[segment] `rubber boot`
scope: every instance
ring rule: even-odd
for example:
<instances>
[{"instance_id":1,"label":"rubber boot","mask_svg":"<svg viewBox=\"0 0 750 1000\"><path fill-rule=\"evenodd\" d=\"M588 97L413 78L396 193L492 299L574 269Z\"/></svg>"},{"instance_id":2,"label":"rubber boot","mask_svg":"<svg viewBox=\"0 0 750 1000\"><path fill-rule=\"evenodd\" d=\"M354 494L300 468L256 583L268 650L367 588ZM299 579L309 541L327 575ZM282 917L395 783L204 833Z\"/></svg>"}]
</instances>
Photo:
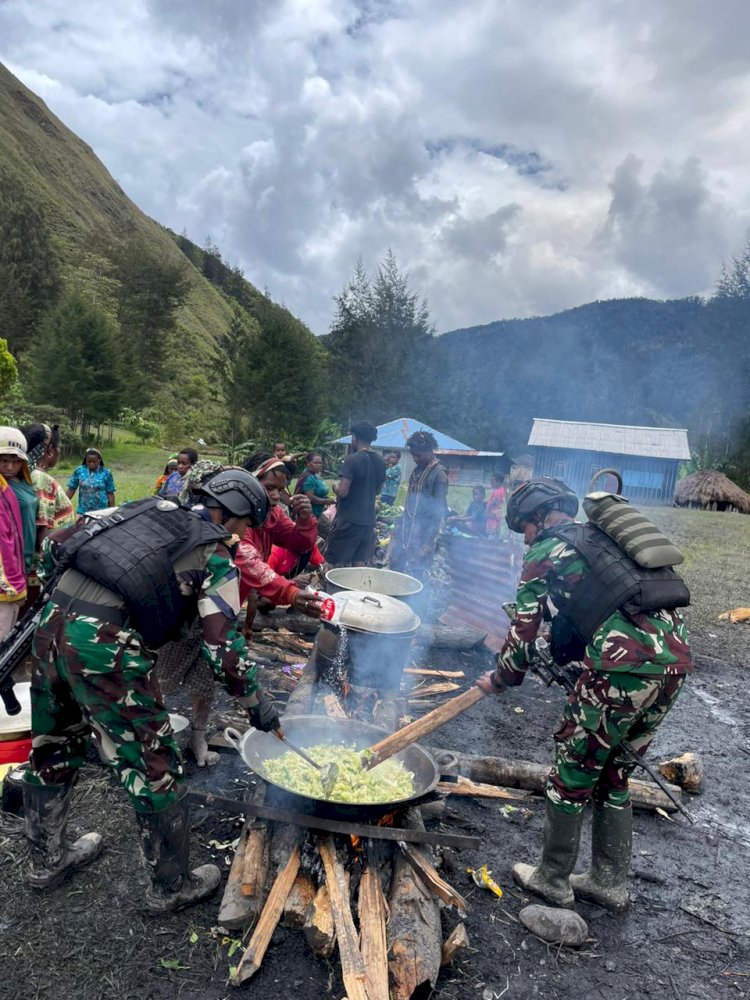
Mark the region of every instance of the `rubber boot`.
<instances>
[{"instance_id":1,"label":"rubber boot","mask_svg":"<svg viewBox=\"0 0 750 1000\"><path fill-rule=\"evenodd\" d=\"M102 847L102 837L93 831L84 835L71 844L66 842L66 833L72 788L72 783L61 785L43 785L31 784L24 780L22 787L26 832L30 847L31 867L27 882L33 889L42 890L52 889L59 885L70 872L92 861L100 854Z\"/></svg>"},{"instance_id":2,"label":"rubber boot","mask_svg":"<svg viewBox=\"0 0 750 1000\"><path fill-rule=\"evenodd\" d=\"M190 828L188 803L184 792L178 801L162 810L154 812L136 813L140 834L140 842L151 885L146 889L145 904L148 912L158 914L173 911L197 902L214 892L221 880L219 868L213 865L204 865L189 871Z\"/></svg>"},{"instance_id":3,"label":"rubber boot","mask_svg":"<svg viewBox=\"0 0 750 1000\"><path fill-rule=\"evenodd\" d=\"M627 878L630 865L632 849L632 806L629 802L625 807L619 808L595 803L592 824L592 857L590 869L585 873L571 876L570 881L576 896L595 902L616 914L624 912L628 906Z\"/></svg>"},{"instance_id":4,"label":"rubber boot","mask_svg":"<svg viewBox=\"0 0 750 1000\"><path fill-rule=\"evenodd\" d=\"M513 866L513 876L517 884L526 890L542 898L551 905L568 908L574 905L574 896L569 879L577 858L583 815L582 811L570 814L559 810L547 799L541 862L535 867L527 864L519 863Z\"/></svg>"}]
</instances>

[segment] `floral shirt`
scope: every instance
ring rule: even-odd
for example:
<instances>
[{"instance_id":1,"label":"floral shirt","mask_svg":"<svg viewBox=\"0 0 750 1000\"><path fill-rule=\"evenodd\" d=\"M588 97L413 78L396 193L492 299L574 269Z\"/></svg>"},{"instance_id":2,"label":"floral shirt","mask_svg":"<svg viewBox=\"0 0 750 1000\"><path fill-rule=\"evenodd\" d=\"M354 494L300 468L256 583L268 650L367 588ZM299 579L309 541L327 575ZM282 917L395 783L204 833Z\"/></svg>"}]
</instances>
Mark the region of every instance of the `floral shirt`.
<instances>
[{"instance_id":1,"label":"floral shirt","mask_svg":"<svg viewBox=\"0 0 750 1000\"><path fill-rule=\"evenodd\" d=\"M104 467L91 471L85 464L77 467L67 484L67 489L78 490L78 500L77 513L82 514L109 507L107 493L115 494L115 484L110 470Z\"/></svg>"},{"instance_id":2,"label":"floral shirt","mask_svg":"<svg viewBox=\"0 0 750 1000\"><path fill-rule=\"evenodd\" d=\"M36 492L39 503L36 522L38 527L42 527L52 530L67 526L75 522L76 518L72 504L60 483L45 471L35 467L31 472L32 484Z\"/></svg>"}]
</instances>

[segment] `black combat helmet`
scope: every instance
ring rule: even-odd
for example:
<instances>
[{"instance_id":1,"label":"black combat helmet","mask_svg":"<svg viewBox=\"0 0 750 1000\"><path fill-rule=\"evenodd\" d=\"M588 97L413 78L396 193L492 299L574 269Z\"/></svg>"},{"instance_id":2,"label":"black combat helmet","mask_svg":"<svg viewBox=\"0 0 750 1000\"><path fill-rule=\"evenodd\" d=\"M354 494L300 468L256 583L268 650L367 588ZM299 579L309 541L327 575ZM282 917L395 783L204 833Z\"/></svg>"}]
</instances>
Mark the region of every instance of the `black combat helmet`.
<instances>
[{"instance_id":1,"label":"black combat helmet","mask_svg":"<svg viewBox=\"0 0 750 1000\"><path fill-rule=\"evenodd\" d=\"M568 486L561 481L551 477L540 477L523 483L514 490L508 502L506 512L506 522L510 530L519 533L523 533L523 524L532 520L533 514L541 508L561 510L574 518L578 511L578 498Z\"/></svg>"},{"instance_id":2,"label":"black combat helmet","mask_svg":"<svg viewBox=\"0 0 750 1000\"><path fill-rule=\"evenodd\" d=\"M270 510L270 503L265 489L256 477L243 469L231 468L217 473L198 487L197 491L205 497L207 506L219 505L235 517L250 518L252 527L259 527L264 523Z\"/></svg>"}]
</instances>

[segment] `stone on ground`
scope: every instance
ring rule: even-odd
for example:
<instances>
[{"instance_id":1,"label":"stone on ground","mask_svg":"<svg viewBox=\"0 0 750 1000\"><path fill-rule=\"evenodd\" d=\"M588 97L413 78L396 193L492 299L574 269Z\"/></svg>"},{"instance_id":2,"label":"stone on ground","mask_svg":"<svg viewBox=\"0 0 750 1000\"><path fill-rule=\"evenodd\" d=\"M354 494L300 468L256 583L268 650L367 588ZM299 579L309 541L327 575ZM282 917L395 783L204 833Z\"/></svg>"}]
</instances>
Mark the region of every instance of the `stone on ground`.
<instances>
[{"instance_id":1,"label":"stone on ground","mask_svg":"<svg viewBox=\"0 0 750 1000\"><path fill-rule=\"evenodd\" d=\"M530 931L545 941L570 947L580 947L588 937L588 928L586 923L580 915L572 910L533 904L522 909L519 914L519 921Z\"/></svg>"}]
</instances>

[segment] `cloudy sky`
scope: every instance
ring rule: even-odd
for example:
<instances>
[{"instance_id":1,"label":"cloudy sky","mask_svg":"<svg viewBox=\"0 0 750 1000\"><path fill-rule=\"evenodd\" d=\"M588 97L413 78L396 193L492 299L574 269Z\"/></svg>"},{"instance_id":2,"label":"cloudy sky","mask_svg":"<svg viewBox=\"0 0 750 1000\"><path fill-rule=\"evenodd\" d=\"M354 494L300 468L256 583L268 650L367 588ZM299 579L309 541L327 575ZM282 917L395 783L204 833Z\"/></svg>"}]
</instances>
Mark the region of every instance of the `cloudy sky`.
<instances>
[{"instance_id":1,"label":"cloudy sky","mask_svg":"<svg viewBox=\"0 0 750 1000\"><path fill-rule=\"evenodd\" d=\"M710 291L721 263L741 249L750 225L750 56L750 4L741 0L463 0L127 0L0 0L0 59L94 149L128 194L152 217L203 244L208 233L227 258L320 333L329 328L333 297L348 279L359 256L371 272L389 247L428 302L438 330L555 311L595 299L632 295L673 297Z\"/></svg>"}]
</instances>

